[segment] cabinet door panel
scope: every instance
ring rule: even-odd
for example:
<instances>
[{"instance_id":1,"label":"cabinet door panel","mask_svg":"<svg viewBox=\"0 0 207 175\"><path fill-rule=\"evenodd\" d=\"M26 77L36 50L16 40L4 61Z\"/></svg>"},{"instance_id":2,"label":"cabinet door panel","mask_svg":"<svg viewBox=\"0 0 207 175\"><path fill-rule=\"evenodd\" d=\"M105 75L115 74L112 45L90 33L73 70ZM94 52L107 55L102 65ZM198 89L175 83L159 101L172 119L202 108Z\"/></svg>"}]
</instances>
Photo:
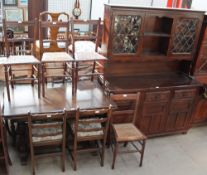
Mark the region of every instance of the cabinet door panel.
<instances>
[{"instance_id":1,"label":"cabinet door panel","mask_svg":"<svg viewBox=\"0 0 207 175\"><path fill-rule=\"evenodd\" d=\"M141 121L140 124L140 129L146 134L154 134L164 131L165 125L165 118L166 118L164 114L153 114L151 115L145 115L143 116Z\"/></svg>"},{"instance_id":2,"label":"cabinet door panel","mask_svg":"<svg viewBox=\"0 0 207 175\"><path fill-rule=\"evenodd\" d=\"M188 123L189 125L190 117L189 112L178 112L176 113L170 113L168 116L166 127L166 131L175 131L180 129L184 129L189 126Z\"/></svg>"},{"instance_id":3,"label":"cabinet door panel","mask_svg":"<svg viewBox=\"0 0 207 175\"><path fill-rule=\"evenodd\" d=\"M113 13L113 20L112 25L113 23L112 30L112 55L138 55L141 44L142 36L141 38L142 32L142 26L144 15L144 13L142 13L134 11L126 11L126 15L121 11L117 11Z\"/></svg>"},{"instance_id":4,"label":"cabinet door panel","mask_svg":"<svg viewBox=\"0 0 207 175\"><path fill-rule=\"evenodd\" d=\"M171 41L169 53L172 56L180 56L189 55L189 59L192 59L192 55L194 54L195 46L197 39L197 31L200 27L198 18L192 18L188 17L184 18L182 17L178 17L175 22L174 25L174 33L171 39Z\"/></svg>"}]
</instances>

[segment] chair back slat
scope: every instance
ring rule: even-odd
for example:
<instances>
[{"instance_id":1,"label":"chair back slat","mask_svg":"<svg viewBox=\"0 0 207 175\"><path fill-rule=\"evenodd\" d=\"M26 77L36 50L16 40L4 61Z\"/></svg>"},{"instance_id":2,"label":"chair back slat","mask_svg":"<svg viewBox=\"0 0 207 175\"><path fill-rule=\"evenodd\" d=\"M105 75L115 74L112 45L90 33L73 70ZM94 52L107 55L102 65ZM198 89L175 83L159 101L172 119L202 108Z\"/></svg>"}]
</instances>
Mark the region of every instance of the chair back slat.
<instances>
[{"instance_id":1,"label":"chair back slat","mask_svg":"<svg viewBox=\"0 0 207 175\"><path fill-rule=\"evenodd\" d=\"M131 117L132 117L132 122L134 123L136 119L137 114L138 106L140 95L140 93L137 93L133 94L111 94L110 96L113 101L117 104L117 108L116 109L112 111L112 118L118 115L120 116Z\"/></svg>"},{"instance_id":2,"label":"chair back slat","mask_svg":"<svg viewBox=\"0 0 207 175\"><path fill-rule=\"evenodd\" d=\"M22 47L24 46L25 48L19 51L22 51L18 53L19 54L31 54L35 55L36 45L35 47L35 42L37 38L37 19L35 19L31 21L8 21L4 19L3 20L3 27L4 39L6 50L6 56L8 57L13 54L16 55L17 53L14 52L15 48L11 48L11 46L14 47L15 45L15 43L20 43L19 44L24 42L25 44L23 45L22 43ZM11 31L11 29L14 33L14 35L9 35L7 31ZM19 33L18 29L23 33ZM33 32L30 32L31 31Z\"/></svg>"},{"instance_id":3,"label":"chair back slat","mask_svg":"<svg viewBox=\"0 0 207 175\"><path fill-rule=\"evenodd\" d=\"M61 111L63 112L54 113L40 114L33 114L29 113L28 117L28 121L30 140L31 145L34 137L38 137L42 138L50 136L51 137L55 136L62 135L62 141L66 142L64 141L65 137L64 137L66 130L66 115L65 111Z\"/></svg>"},{"instance_id":4,"label":"chair back slat","mask_svg":"<svg viewBox=\"0 0 207 175\"><path fill-rule=\"evenodd\" d=\"M74 126L75 134L77 137L77 133L80 132L90 132L103 131L103 139L108 129L109 122L111 115L111 106L110 104L109 108L105 109L84 110L80 110L79 107L76 112L75 126ZM93 127L87 127L91 125L93 125ZM94 124L96 124L95 126L94 128Z\"/></svg>"},{"instance_id":5,"label":"chair back slat","mask_svg":"<svg viewBox=\"0 0 207 175\"><path fill-rule=\"evenodd\" d=\"M69 39L69 29L70 27L69 16L68 14L64 12L59 13L41 12L39 16L39 33L40 47L40 51L41 57L44 52L51 52L68 51ZM63 43L64 45L64 47L59 47L59 43ZM48 44L46 43L50 44L46 47L45 48L44 44ZM59 19L63 16L64 20ZM62 30L62 31L59 30L63 29ZM61 34L61 38L60 36Z\"/></svg>"},{"instance_id":6,"label":"chair back slat","mask_svg":"<svg viewBox=\"0 0 207 175\"><path fill-rule=\"evenodd\" d=\"M85 40L94 41L95 43L95 50L93 51L97 52L100 42L100 36L101 18L100 18L97 20L79 20L71 18L71 32L72 38L73 52L73 56L75 56L75 41L81 40ZM84 28L84 26L89 29L86 31L84 31L84 34L81 33L79 28Z\"/></svg>"}]
</instances>

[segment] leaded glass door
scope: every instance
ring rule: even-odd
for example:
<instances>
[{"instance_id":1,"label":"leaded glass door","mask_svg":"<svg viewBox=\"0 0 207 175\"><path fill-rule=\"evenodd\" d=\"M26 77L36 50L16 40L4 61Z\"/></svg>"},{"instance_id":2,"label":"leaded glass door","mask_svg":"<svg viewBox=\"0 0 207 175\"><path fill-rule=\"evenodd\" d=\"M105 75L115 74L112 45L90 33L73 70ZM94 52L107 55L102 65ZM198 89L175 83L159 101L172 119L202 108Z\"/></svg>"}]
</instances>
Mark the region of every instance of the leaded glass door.
<instances>
[{"instance_id":1,"label":"leaded glass door","mask_svg":"<svg viewBox=\"0 0 207 175\"><path fill-rule=\"evenodd\" d=\"M113 14L112 30L112 34L111 49L112 55L138 55L140 52L142 40L142 24L144 20L143 19L143 13L135 12L124 12L124 14L122 10L122 13L117 12Z\"/></svg>"},{"instance_id":2,"label":"leaded glass door","mask_svg":"<svg viewBox=\"0 0 207 175\"><path fill-rule=\"evenodd\" d=\"M189 56L189 58L192 58L193 53L194 55L195 48L195 44L197 40L197 36L196 35L199 25L199 19L195 18L177 18L174 24L174 29L169 50L169 54L173 56Z\"/></svg>"}]
</instances>

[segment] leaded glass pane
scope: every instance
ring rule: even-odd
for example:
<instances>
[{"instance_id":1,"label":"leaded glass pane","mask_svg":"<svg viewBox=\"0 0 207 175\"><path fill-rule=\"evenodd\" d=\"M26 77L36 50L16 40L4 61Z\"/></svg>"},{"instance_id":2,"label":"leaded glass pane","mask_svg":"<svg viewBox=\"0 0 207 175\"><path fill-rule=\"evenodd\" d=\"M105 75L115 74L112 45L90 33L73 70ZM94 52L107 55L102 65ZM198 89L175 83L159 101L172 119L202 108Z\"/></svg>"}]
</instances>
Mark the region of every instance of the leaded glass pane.
<instances>
[{"instance_id":1,"label":"leaded glass pane","mask_svg":"<svg viewBox=\"0 0 207 175\"><path fill-rule=\"evenodd\" d=\"M196 29L198 22L198 20L196 19L183 19L179 20L175 30L175 34L173 38L173 42L172 53L177 54L181 54L190 53L193 51L196 34Z\"/></svg>"},{"instance_id":2,"label":"leaded glass pane","mask_svg":"<svg viewBox=\"0 0 207 175\"><path fill-rule=\"evenodd\" d=\"M136 53L138 45L139 39L139 34L141 26L141 20L142 20L141 16L133 15L119 15L115 16L114 28L113 45L112 51L114 54L129 53Z\"/></svg>"}]
</instances>

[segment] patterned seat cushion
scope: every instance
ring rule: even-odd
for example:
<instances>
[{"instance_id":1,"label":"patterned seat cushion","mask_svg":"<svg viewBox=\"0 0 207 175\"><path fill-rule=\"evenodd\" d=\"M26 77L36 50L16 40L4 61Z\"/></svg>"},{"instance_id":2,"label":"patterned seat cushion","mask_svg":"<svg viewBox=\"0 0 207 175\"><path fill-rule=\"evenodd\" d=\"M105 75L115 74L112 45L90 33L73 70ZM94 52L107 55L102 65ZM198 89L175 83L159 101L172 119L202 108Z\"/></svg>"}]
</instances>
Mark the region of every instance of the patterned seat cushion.
<instances>
[{"instance_id":1,"label":"patterned seat cushion","mask_svg":"<svg viewBox=\"0 0 207 175\"><path fill-rule=\"evenodd\" d=\"M102 127L100 123L90 123L86 124L78 123L78 128L81 129L101 129ZM99 136L104 134L103 131L104 130L99 130L101 131L96 131L80 132L80 130L77 134L78 137L82 137L93 136ZM73 122L71 123L71 127L74 133L75 130L75 123ZM95 119L81 119L81 121L88 121L93 120Z\"/></svg>"},{"instance_id":2,"label":"patterned seat cushion","mask_svg":"<svg viewBox=\"0 0 207 175\"><path fill-rule=\"evenodd\" d=\"M33 134L32 138L33 142L52 141L57 140L61 140L63 137L63 131L61 125L59 126L55 126L53 127L50 125L55 124L62 124L58 122L54 123L53 121L53 123L43 124L33 124L33 126L39 126L43 125L46 127L42 128L32 128L32 136Z\"/></svg>"}]
</instances>

